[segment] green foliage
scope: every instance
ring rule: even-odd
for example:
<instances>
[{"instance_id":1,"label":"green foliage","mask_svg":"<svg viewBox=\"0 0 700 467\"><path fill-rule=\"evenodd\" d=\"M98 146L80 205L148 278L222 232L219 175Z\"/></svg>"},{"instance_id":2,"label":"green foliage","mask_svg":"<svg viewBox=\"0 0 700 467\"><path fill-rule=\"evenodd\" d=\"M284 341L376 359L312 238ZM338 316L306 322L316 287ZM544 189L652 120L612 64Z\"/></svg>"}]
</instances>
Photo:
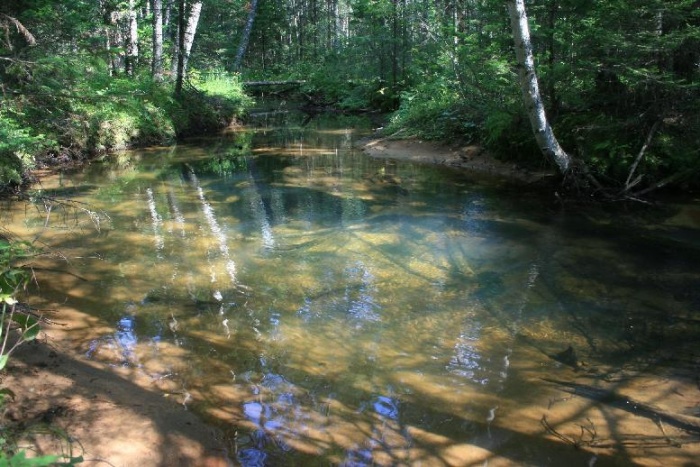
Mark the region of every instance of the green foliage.
<instances>
[{"instance_id":1,"label":"green foliage","mask_svg":"<svg viewBox=\"0 0 700 467\"><path fill-rule=\"evenodd\" d=\"M210 96L216 96L222 98L228 99L235 108L238 113L243 112L252 102L250 97L245 94L239 74L231 74L221 70L215 69L205 73L195 71L191 71L189 77L192 84L199 90Z\"/></svg>"},{"instance_id":2,"label":"green foliage","mask_svg":"<svg viewBox=\"0 0 700 467\"><path fill-rule=\"evenodd\" d=\"M31 341L37 337L39 330L39 323L36 318L28 314L16 311L19 304L17 297L18 293L24 290L30 281L31 276L28 270L20 264L33 254L31 246L25 243L8 241L5 237L0 237L0 370L4 368L12 351L21 343ZM11 329L18 330L17 342L11 343L8 339Z\"/></svg>"},{"instance_id":3,"label":"green foliage","mask_svg":"<svg viewBox=\"0 0 700 467\"><path fill-rule=\"evenodd\" d=\"M396 111L390 129L426 138L468 141L482 145L494 154L519 160L540 160L517 84L512 35L503 2L401 2L386 0L340 0L332 2L260 2L243 66L246 79L305 79L302 90L312 107L332 106L349 111L371 110ZM35 153L60 155L105 151L134 145L167 143L175 138L218 129L249 106L238 77L227 75L236 54L239 37L231 31L242 31L249 14L245 0L209 1L202 15L190 61L189 77L191 84L174 100L171 84L154 84L147 73L152 52L150 16L139 17L139 65L133 77L121 78L126 33L125 2L107 2L34 0L4 4L1 11L19 20L37 40L33 47L16 27L5 28L5 38L0 40L0 74L4 95L0 125L0 167L0 181L18 181ZM557 135L567 152L587 161L600 176L623 180L654 123L663 121L638 166L650 182L698 164L700 81L700 11L695 0L607 0L597 1L558 0L554 2L527 2L541 93ZM172 60L175 16L164 31L164 61Z\"/></svg>"},{"instance_id":4,"label":"green foliage","mask_svg":"<svg viewBox=\"0 0 700 467\"><path fill-rule=\"evenodd\" d=\"M9 457L4 453L0 451L0 467L35 467L57 465L59 457L54 455L50 455L32 458L26 458L26 451L21 451Z\"/></svg>"},{"instance_id":5,"label":"green foliage","mask_svg":"<svg viewBox=\"0 0 700 467\"><path fill-rule=\"evenodd\" d=\"M400 108L393 116L387 129L390 134L402 130L402 136L414 136L430 140L459 140L467 142L476 137L477 123L471 118L470 109L465 108L454 93L446 87L435 86L431 92L425 92L429 86L425 86L426 89L403 93Z\"/></svg>"},{"instance_id":6,"label":"green foliage","mask_svg":"<svg viewBox=\"0 0 700 467\"><path fill-rule=\"evenodd\" d=\"M39 60L31 70L31 80L17 78L23 95L21 104L24 122L43 129L61 147L88 152L97 152L123 148L136 145L164 143L174 140L174 129L165 108L173 102L169 91L155 85L146 75L128 79L110 78L106 65L102 61L88 57L71 59L50 57Z\"/></svg>"},{"instance_id":7,"label":"green foliage","mask_svg":"<svg viewBox=\"0 0 700 467\"><path fill-rule=\"evenodd\" d=\"M175 129L178 136L183 136L212 133L218 131L231 123L234 117L243 114L252 104L252 99L246 95L238 76L221 72L203 73L192 72L189 83L170 109L170 113L174 116Z\"/></svg>"},{"instance_id":8,"label":"green foliage","mask_svg":"<svg viewBox=\"0 0 700 467\"><path fill-rule=\"evenodd\" d=\"M40 151L43 145L43 135L33 135L30 129L24 128L14 119L5 112L0 111L0 185L15 184L21 183L23 174L26 170L34 165L34 154Z\"/></svg>"},{"instance_id":9,"label":"green foliage","mask_svg":"<svg viewBox=\"0 0 700 467\"><path fill-rule=\"evenodd\" d=\"M204 93L191 86L177 100L173 95L173 86L169 83L155 83L148 74L140 74L129 78L110 76L108 65L99 58L86 55L71 57L41 57L31 64L17 63L4 69L5 84L15 90L16 98L2 102L4 109L0 114L0 185L21 182L22 174L34 166L37 156L42 159L65 158L81 158L87 155L131 147L172 143L179 136L217 131L228 124L235 115L240 115L251 103L251 99L246 96L236 76L202 79L194 72L192 80Z\"/></svg>"}]
</instances>

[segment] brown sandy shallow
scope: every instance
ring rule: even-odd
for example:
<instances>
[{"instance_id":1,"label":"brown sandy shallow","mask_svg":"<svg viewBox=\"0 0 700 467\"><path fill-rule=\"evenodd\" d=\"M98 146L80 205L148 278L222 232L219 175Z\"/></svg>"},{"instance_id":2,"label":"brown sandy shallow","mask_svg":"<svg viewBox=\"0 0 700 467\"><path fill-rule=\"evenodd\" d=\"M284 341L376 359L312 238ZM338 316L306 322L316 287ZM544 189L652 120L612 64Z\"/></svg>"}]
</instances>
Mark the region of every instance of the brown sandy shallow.
<instances>
[{"instance_id":1,"label":"brown sandy shallow","mask_svg":"<svg viewBox=\"0 0 700 467\"><path fill-rule=\"evenodd\" d=\"M70 328L82 321L71 322L71 316L79 310L62 314L62 327L47 327L38 341L20 346L10 359L7 369L0 373L0 388L10 389L16 395L0 415L2 425L23 434L19 445L27 450L28 456L54 454L85 459L80 465L137 466L218 466L233 465L232 458L220 433L184 407L175 396L169 398L145 376L127 368L87 359L71 335ZM406 160L466 169L527 182L538 181L548 174L538 174L492 159L473 146L453 147L437 143L414 140L384 140L365 139L360 145L367 156Z\"/></svg>"},{"instance_id":2,"label":"brown sandy shallow","mask_svg":"<svg viewBox=\"0 0 700 467\"><path fill-rule=\"evenodd\" d=\"M452 145L441 142L425 141L413 138L403 139L375 138L371 137L358 141L358 146L366 154L371 157L404 160L421 163L441 165L452 167L526 183L535 183L554 176L554 172L549 170L532 171L513 163L504 162L496 159L476 145Z\"/></svg>"},{"instance_id":3,"label":"brown sandy shallow","mask_svg":"<svg viewBox=\"0 0 700 467\"><path fill-rule=\"evenodd\" d=\"M72 330L84 327L85 316L78 310L60 310L62 326L49 326L38 341L20 347L12 356L7 369L0 373L0 388L8 388L17 396L0 415L0 424L23 431L21 446L36 454L64 454L75 457L82 456L85 466L220 466L233 465L233 453L226 451L227 444L220 432L186 409L176 395L168 396L145 375L130 368L96 361L86 357ZM443 165L528 183L535 183L553 175L548 172L535 172L495 160L474 146L454 146L417 140L384 140L375 138L362 141L359 145L368 156Z\"/></svg>"},{"instance_id":4,"label":"brown sandy shallow","mask_svg":"<svg viewBox=\"0 0 700 467\"><path fill-rule=\"evenodd\" d=\"M80 465L133 466L219 466L232 465L217 431L198 418L175 400L164 396L162 391L150 390L147 381L141 381L128 369L102 364L89 360L53 336L51 329L38 341L22 345L13 355L0 385L15 392L15 400L7 405L2 421L3 425L22 430L24 434L20 446L27 449L28 455L61 454L85 459Z\"/></svg>"}]
</instances>

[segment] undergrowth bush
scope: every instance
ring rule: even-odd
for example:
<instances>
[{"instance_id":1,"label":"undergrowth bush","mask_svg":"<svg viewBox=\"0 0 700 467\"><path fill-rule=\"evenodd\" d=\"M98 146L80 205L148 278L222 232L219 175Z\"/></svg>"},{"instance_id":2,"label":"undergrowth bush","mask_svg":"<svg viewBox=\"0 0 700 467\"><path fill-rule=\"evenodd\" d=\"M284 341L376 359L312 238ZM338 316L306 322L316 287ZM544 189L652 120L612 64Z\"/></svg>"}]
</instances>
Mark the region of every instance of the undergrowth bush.
<instances>
[{"instance_id":1,"label":"undergrowth bush","mask_svg":"<svg viewBox=\"0 0 700 467\"><path fill-rule=\"evenodd\" d=\"M449 93L436 93L428 94L418 91L413 92L403 92L401 106L391 119L386 132L391 133L401 132L401 137L413 136L429 140L472 142L478 135L478 122L474 112Z\"/></svg>"},{"instance_id":2,"label":"undergrowth bush","mask_svg":"<svg viewBox=\"0 0 700 467\"><path fill-rule=\"evenodd\" d=\"M38 159L49 162L55 159L82 158L92 154L138 146L170 144L179 137L216 131L227 125L234 116L242 114L251 103L237 77L230 75L214 79L204 78L193 72L192 83L185 88L181 96L175 97L173 83L157 83L146 73L127 78L110 76L107 64L95 57L62 57L43 57L32 64L15 65L5 68L4 85L14 91L14 98L1 100L0 113L0 186L21 182L23 173L34 166Z\"/></svg>"},{"instance_id":3,"label":"undergrowth bush","mask_svg":"<svg viewBox=\"0 0 700 467\"><path fill-rule=\"evenodd\" d=\"M19 184L22 182L24 172L28 169L32 168L34 164L34 155L42 149L44 142L44 137L40 134L38 135L32 134L31 130L23 127L16 120L9 116L4 112L0 111L0 185Z\"/></svg>"}]
</instances>

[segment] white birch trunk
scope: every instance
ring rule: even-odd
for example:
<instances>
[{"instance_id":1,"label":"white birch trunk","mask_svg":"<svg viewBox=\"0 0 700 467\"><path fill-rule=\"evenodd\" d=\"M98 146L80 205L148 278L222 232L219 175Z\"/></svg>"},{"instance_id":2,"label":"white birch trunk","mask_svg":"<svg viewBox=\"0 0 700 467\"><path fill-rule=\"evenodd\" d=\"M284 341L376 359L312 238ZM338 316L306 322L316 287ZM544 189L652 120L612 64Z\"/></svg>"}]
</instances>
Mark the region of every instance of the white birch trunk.
<instances>
[{"instance_id":1,"label":"white birch trunk","mask_svg":"<svg viewBox=\"0 0 700 467\"><path fill-rule=\"evenodd\" d=\"M196 31L201 12L203 1L196 1L192 4L184 33L183 52L183 74L186 75L188 62L193 44Z\"/></svg>"},{"instance_id":2,"label":"white birch trunk","mask_svg":"<svg viewBox=\"0 0 700 467\"><path fill-rule=\"evenodd\" d=\"M139 54L138 45L138 29L137 18L134 0L129 0L128 9L128 37L126 63L125 70L126 74L130 76L134 74Z\"/></svg>"},{"instance_id":3,"label":"white birch trunk","mask_svg":"<svg viewBox=\"0 0 700 467\"><path fill-rule=\"evenodd\" d=\"M153 51L152 72L153 80L160 83L163 79L163 17L162 0L153 0Z\"/></svg>"},{"instance_id":4,"label":"white birch trunk","mask_svg":"<svg viewBox=\"0 0 700 467\"><path fill-rule=\"evenodd\" d=\"M538 81L535 69L534 60L528 22L524 0L507 1L514 38L516 57L518 65L520 84L523 95L524 101L536 141L542 152L556 164L562 174L567 173L571 166L571 158L560 146L548 121L539 89Z\"/></svg>"},{"instance_id":5,"label":"white birch trunk","mask_svg":"<svg viewBox=\"0 0 700 467\"><path fill-rule=\"evenodd\" d=\"M252 0L247 20L235 59L233 67L233 70L237 72L240 71L242 61L247 49L254 22L257 12L258 0Z\"/></svg>"}]
</instances>

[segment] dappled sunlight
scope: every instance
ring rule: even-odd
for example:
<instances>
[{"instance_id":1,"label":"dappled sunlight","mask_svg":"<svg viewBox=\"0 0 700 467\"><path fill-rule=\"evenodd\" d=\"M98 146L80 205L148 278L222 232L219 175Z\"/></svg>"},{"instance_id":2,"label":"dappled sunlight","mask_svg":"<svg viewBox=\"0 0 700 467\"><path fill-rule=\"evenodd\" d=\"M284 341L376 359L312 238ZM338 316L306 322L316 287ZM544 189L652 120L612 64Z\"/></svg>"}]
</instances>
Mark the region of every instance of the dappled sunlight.
<instances>
[{"instance_id":1,"label":"dappled sunlight","mask_svg":"<svg viewBox=\"0 0 700 467\"><path fill-rule=\"evenodd\" d=\"M327 149L322 148L306 147L302 143L295 147L257 147L253 152L254 154L259 155L290 157L310 157L329 154L334 154L334 151L330 151Z\"/></svg>"},{"instance_id":2,"label":"dappled sunlight","mask_svg":"<svg viewBox=\"0 0 700 467\"><path fill-rule=\"evenodd\" d=\"M68 187L76 204L33 209L15 203L1 215L9 229L35 237L61 254L36 260L40 308L57 309L70 325L55 332L70 339L87 361L104 363L121 377L173 400L222 428L239 464L324 462L349 465L506 465L647 463L652 460L682 464L700 452L696 431L689 435L685 417L696 417L697 296L689 287L698 280L691 251L686 259L667 246L655 253L653 235L631 238L624 225L593 224L541 209L543 200L513 198L458 172L364 158L349 149L354 136L343 129L316 131L290 127L286 131L243 133L162 152L141 153L44 181L46 193Z\"/></svg>"}]
</instances>

